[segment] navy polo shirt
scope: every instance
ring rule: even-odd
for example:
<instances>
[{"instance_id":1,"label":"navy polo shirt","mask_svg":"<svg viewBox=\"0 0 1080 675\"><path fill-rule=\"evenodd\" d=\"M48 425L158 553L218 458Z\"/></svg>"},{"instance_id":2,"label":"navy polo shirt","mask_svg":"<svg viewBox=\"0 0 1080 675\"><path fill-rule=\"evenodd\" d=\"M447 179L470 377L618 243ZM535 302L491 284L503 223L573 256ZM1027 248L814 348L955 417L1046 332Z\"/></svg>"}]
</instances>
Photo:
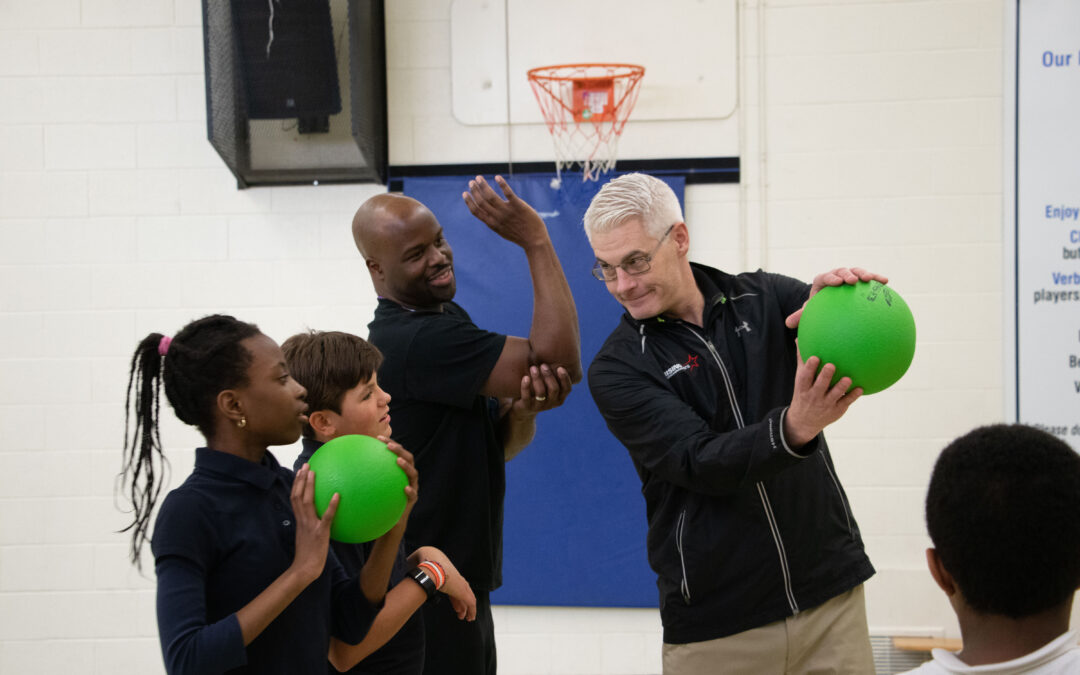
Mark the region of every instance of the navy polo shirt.
<instances>
[{"instance_id":1,"label":"navy polo shirt","mask_svg":"<svg viewBox=\"0 0 1080 675\"><path fill-rule=\"evenodd\" d=\"M234 673L287 674L320 672L325 668L331 633L353 643L365 636L377 610L365 598L355 577L351 579L331 552L322 574L290 604L245 648L235 613L264 590L288 568L294 559L296 528L290 498L293 474L267 452L260 464L207 448L197 448L194 472L164 499L157 518L152 543L157 579L157 614L160 639L167 673Z\"/></svg>"},{"instance_id":2,"label":"navy polo shirt","mask_svg":"<svg viewBox=\"0 0 1080 675\"><path fill-rule=\"evenodd\" d=\"M498 401L480 393L505 347L506 336L477 328L463 308L453 302L442 303L441 311L411 310L382 297L369 328L369 339L385 356L379 371L380 386L391 395L390 411L395 429L394 438L413 454L421 482L421 496L411 514L404 539L410 549L426 543L441 548L476 591L495 591L501 584L503 505L505 490L505 450L497 432Z\"/></svg>"},{"instance_id":3,"label":"navy polo shirt","mask_svg":"<svg viewBox=\"0 0 1080 675\"><path fill-rule=\"evenodd\" d=\"M378 673L382 675L421 675L424 663L424 624L421 612L415 612L407 620L400 630L382 646L347 672L355 674ZM365 563L370 556L374 543L350 544L331 540L331 547L349 576L358 576ZM390 577L389 588L393 587L403 580L409 568L403 540L399 547ZM294 463L294 470L298 470L323 443L305 437L302 441L302 451ZM336 669L327 664L329 673L338 673Z\"/></svg>"}]
</instances>

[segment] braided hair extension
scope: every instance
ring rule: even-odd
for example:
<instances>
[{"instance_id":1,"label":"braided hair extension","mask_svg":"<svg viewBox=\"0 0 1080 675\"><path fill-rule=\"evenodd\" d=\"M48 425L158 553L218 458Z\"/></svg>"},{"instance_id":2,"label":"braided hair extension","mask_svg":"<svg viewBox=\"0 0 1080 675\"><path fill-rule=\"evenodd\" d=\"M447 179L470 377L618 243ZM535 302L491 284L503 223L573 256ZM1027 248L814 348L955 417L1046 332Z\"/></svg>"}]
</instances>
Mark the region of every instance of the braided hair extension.
<instances>
[{"instance_id":1,"label":"braided hair extension","mask_svg":"<svg viewBox=\"0 0 1080 675\"><path fill-rule=\"evenodd\" d=\"M245 384L252 356L240 342L259 333L258 327L225 315L212 315L191 322L171 339L158 333L151 333L139 343L132 358L126 397L123 468L119 477L122 489L132 504L133 521L120 532L132 531L130 558L141 569L140 551L148 538L150 517L165 482L162 478L169 464L163 453L159 428L161 387L163 383L167 398L180 420L197 428L209 440L214 428L216 397L221 391Z\"/></svg>"}]
</instances>

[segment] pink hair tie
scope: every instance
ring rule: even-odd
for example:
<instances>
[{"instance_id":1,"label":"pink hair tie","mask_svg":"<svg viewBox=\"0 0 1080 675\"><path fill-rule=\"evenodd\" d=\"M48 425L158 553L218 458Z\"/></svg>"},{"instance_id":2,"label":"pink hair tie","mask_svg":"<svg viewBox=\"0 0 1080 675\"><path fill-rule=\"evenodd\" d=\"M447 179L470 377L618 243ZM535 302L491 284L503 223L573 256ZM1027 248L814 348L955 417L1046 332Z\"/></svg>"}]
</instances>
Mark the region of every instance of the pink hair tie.
<instances>
[{"instance_id":1,"label":"pink hair tie","mask_svg":"<svg viewBox=\"0 0 1080 675\"><path fill-rule=\"evenodd\" d=\"M168 336L163 336L160 341L158 347L158 352L160 356L165 356L171 344L172 338Z\"/></svg>"}]
</instances>

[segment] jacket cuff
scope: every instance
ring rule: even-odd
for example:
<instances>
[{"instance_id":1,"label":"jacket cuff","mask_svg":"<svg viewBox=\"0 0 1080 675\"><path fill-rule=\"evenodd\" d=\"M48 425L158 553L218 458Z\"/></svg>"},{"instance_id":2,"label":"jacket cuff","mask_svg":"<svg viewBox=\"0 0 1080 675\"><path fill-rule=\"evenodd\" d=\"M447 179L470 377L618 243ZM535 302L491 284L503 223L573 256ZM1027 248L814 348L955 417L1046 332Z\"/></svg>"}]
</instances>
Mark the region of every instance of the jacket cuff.
<instances>
[{"instance_id":1,"label":"jacket cuff","mask_svg":"<svg viewBox=\"0 0 1080 675\"><path fill-rule=\"evenodd\" d=\"M797 449L793 449L788 443L784 434L784 420L789 407L784 407L781 411L779 417L779 434L782 447L792 456L800 459L804 459L808 457L816 451L820 434L812 439L803 446Z\"/></svg>"}]
</instances>

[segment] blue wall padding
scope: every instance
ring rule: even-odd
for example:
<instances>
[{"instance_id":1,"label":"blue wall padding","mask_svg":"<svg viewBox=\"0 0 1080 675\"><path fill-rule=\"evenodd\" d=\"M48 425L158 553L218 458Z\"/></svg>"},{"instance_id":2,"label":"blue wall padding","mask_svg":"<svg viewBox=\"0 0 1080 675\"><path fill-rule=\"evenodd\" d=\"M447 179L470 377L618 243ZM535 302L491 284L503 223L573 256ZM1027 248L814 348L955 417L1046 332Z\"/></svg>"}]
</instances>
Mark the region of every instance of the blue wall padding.
<instances>
[{"instance_id":1,"label":"blue wall padding","mask_svg":"<svg viewBox=\"0 0 1080 675\"><path fill-rule=\"evenodd\" d=\"M627 607L657 607L655 576L647 565L645 509L638 478L626 450L608 431L583 381L575 387L563 407L540 414L535 441L507 466L507 492L505 504L503 587L491 596L496 604ZM531 323L532 291L525 255L519 247L502 239L469 213L462 199L469 177L405 178L404 193L426 204L439 220L454 251L458 301L483 329L526 337ZM511 188L543 216L575 298L581 329L583 367L587 367L622 314L622 309L590 271L595 260L582 229L583 213L602 183L582 183L578 174L564 174L561 189L551 188L552 174L509 177ZM684 178L662 177L683 201Z\"/></svg>"}]
</instances>

